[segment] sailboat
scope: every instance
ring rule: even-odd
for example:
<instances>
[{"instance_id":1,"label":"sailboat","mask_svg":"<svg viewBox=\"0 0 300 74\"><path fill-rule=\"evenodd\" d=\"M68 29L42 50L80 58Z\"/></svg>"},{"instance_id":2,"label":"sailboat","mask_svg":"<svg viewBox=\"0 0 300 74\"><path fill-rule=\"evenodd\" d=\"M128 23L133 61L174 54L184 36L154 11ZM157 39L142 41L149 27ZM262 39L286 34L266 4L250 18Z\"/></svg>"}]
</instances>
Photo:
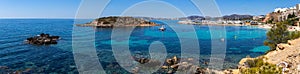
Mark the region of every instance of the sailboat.
<instances>
[{"instance_id":1,"label":"sailboat","mask_svg":"<svg viewBox=\"0 0 300 74\"><path fill-rule=\"evenodd\" d=\"M161 31L165 31L166 28L163 26L158 29Z\"/></svg>"}]
</instances>

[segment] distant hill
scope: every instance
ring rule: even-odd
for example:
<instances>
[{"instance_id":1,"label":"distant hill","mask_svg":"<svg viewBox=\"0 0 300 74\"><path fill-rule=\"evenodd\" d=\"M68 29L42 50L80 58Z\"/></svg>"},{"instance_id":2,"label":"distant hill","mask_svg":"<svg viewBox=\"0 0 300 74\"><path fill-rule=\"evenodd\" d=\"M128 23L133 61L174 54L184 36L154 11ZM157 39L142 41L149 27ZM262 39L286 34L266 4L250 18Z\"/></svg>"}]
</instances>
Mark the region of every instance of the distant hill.
<instances>
[{"instance_id":1,"label":"distant hill","mask_svg":"<svg viewBox=\"0 0 300 74\"><path fill-rule=\"evenodd\" d=\"M254 17L251 15L243 15L233 14L231 15L227 15L223 16L223 19L226 20L250 20Z\"/></svg>"},{"instance_id":2,"label":"distant hill","mask_svg":"<svg viewBox=\"0 0 300 74\"><path fill-rule=\"evenodd\" d=\"M221 17L217 17L215 18L221 19L221 18L225 20L250 20L254 17L251 15L243 15L234 14L230 15L226 15ZM206 17L194 15L195 16L191 16L180 18L182 20L207 20L213 18L211 17Z\"/></svg>"},{"instance_id":3,"label":"distant hill","mask_svg":"<svg viewBox=\"0 0 300 74\"><path fill-rule=\"evenodd\" d=\"M187 19L194 20L205 20L205 17L201 16L188 16Z\"/></svg>"}]
</instances>

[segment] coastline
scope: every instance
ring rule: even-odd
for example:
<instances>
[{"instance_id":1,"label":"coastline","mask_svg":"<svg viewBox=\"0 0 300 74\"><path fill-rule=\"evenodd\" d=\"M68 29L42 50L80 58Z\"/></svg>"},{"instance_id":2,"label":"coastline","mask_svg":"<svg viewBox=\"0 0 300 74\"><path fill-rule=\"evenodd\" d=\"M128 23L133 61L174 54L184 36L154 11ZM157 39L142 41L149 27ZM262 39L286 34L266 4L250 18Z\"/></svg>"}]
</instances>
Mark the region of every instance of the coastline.
<instances>
[{"instance_id":1,"label":"coastline","mask_svg":"<svg viewBox=\"0 0 300 74\"><path fill-rule=\"evenodd\" d=\"M229 24L223 23L225 24L221 23L181 23L179 20L178 24L187 25L210 25L223 26L258 26L256 25L250 25L236 24Z\"/></svg>"},{"instance_id":2,"label":"coastline","mask_svg":"<svg viewBox=\"0 0 300 74\"><path fill-rule=\"evenodd\" d=\"M224 26L252 26L250 25L235 24L227 24L213 23L179 23L177 24L188 25L211 25Z\"/></svg>"}]
</instances>

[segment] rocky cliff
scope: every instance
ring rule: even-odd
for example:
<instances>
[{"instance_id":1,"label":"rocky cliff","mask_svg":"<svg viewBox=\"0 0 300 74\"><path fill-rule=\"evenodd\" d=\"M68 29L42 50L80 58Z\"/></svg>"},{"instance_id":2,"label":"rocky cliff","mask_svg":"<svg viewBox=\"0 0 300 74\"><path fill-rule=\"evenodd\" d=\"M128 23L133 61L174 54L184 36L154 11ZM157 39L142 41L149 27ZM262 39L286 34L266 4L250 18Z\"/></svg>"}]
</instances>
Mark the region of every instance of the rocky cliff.
<instances>
[{"instance_id":1,"label":"rocky cliff","mask_svg":"<svg viewBox=\"0 0 300 74\"><path fill-rule=\"evenodd\" d=\"M275 51L268 52L267 54L259 57L253 58L245 58L241 60L239 64L239 68L240 70L252 68L254 68L250 66L252 65L261 66L258 68L264 68L265 64L269 64L269 68L268 66L266 70L271 70L271 67L273 70L271 71L279 71L284 74L296 74L300 73L300 37L299 39L291 40L289 40L287 44L278 44L278 45ZM257 65L260 63L262 65ZM276 67L274 67L270 66L272 65ZM257 60L261 60L262 61L257 61ZM252 61L253 63L250 62Z\"/></svg>"}]
</instances>

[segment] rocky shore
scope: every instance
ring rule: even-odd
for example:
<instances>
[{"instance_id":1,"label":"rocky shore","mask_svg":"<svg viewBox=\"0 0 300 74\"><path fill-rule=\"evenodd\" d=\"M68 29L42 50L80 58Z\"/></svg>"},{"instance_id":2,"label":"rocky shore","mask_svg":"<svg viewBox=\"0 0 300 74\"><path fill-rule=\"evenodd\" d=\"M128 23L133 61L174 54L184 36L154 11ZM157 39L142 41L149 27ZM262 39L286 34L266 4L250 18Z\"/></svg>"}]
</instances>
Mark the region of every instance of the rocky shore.
<instances>
[{"instance_id":1,"label":"rocky shore","mask_svg":"<svg viewBox=\"0 0 300 74\"><path fill-rule=\"evenodd\" d=\"M278 44L276 50L268 52L268 53L262 56L254 58L245 58L240 61L239 65L239 69L240 71L245 70L252 68L251 65L252 64L256 65L261 64L259 68L264 68L266 67L265 63L266 64L269 66L265 69L275 72L280 71L279 73L288 74L299 74L300 72L300 37L299 39L291 40L289 40L287 44ZM253 63L250 62L253 61Z\"/></svg>"},{"instance_id":2,"label":"rocky shore","mask_svg":"<svg viewBox=\"0 0 300 74\"><path fill-rule=\"evenodd\" d=\"M141 18L127 17L102 17L104 18L99 18L94 20L94 21L84 24L79 24L76 26L86 26L90 27L105 28L119 27L134 26L156 26L159 24L156 24L153 22L148 21Z\"/></svg>"},{"instance_id":3,"label":"rocky shore","mask_svg":"<svg viewBox=\"0 0 300 74\"><path fill-rule=\"evenodd\" d=\"M166 59L164 63L157 72L153 73L156 74L187 74L222 74L223 72L224 71L215 70L207 68L200 67L200 66L195 64L195 60L192 58L179 58L176 56L174 56L174 57ZM160 62L157 60L153 60L146 58L133 58L139 63L147 65L147 67L149 67L157 65L157 67ZM133 68L132 71L133 74L140 74L141 72L140 67L135 67L137 68Z\"/></svg>"}]
</instances>

